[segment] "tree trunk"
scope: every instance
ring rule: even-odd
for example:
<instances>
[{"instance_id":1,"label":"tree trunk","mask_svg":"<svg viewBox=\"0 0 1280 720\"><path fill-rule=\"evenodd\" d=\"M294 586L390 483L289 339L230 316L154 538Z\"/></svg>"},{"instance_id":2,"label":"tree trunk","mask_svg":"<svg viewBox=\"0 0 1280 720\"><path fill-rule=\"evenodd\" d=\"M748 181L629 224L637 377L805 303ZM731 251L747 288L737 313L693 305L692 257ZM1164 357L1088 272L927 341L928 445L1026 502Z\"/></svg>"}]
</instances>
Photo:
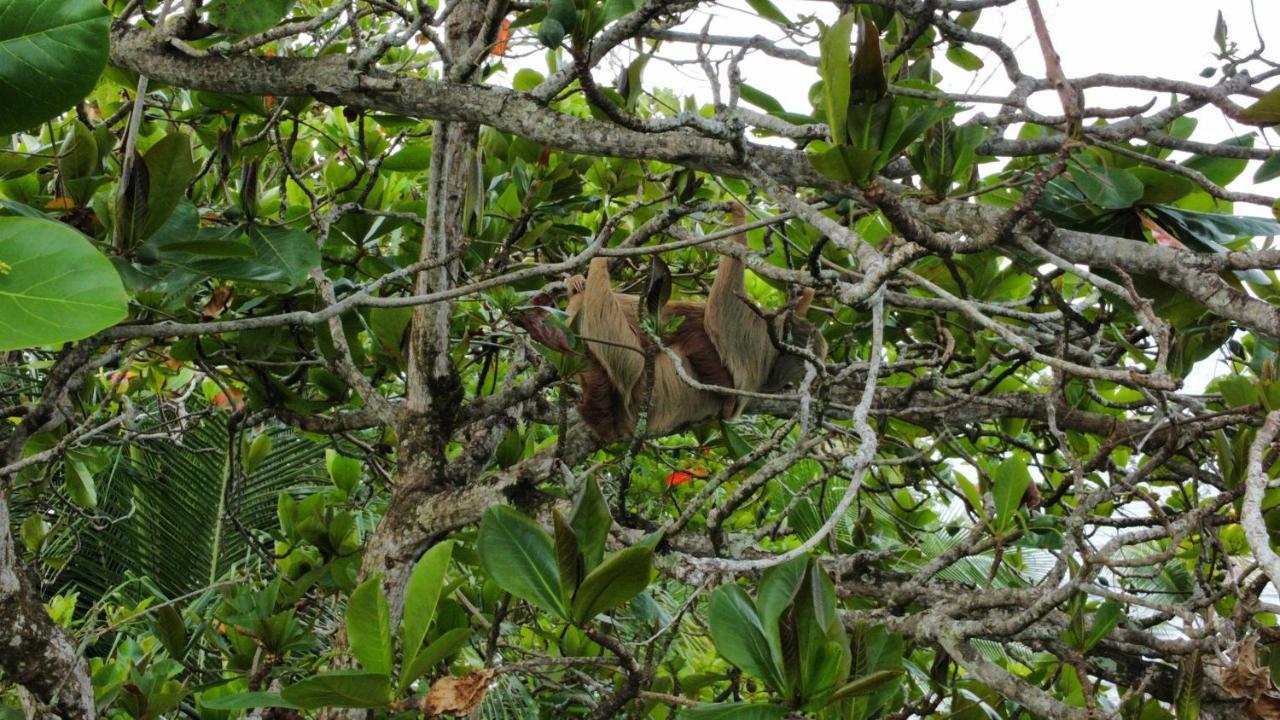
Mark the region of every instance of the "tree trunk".
<instances>
[{"instance_id":1,"label":"tree trunk","mask_svg":"<svg viewBox=\"0 0 1280 720\"><path fill-rule=\"evenodd\" d=\"M55 624L42 605L38 591L23 568L19 566L10 526L7 497L0 492L0 629L0 667L6 679L17 683L42 705L36 717L91 720L96 717L93 692L88 667L62 629Z\"/></svg>"}]
</instances>

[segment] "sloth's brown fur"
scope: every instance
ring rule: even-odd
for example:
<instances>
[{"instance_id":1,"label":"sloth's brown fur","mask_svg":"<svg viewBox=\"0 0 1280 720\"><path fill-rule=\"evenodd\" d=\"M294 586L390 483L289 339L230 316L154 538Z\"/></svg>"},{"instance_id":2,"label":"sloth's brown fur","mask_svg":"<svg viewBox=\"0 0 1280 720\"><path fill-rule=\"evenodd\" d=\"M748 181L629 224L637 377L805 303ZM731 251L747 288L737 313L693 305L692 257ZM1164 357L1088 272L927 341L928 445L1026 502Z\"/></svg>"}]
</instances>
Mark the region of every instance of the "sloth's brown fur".
<instances>
[{"instance_id":1,"label":"sloth's brown fur","mask_svg":"<svg viewBox=\"0 0 1280 720\"><path fill-rule=\"evenodd\" d=\"M782 353L771 340L768 323L742 300L745 292L743 261L730 256L723 256L706 303L668 302L660 310L664 322L681 315L684 319L663 343L683 360L689 375L703 384L748 391L775 390L797 379L804 369L799 357ZM649 343L636 325L638 297L612 291L607 258L594 258L585 279L578 275L569 280L570 297L568 312L590 354L588 367L578 375L581 392L578 410L583 422L608 441L632 434L644 396L644 349ZM741 413L748 398L694 388L681 379L669 355L660 352L655 359L653 388L646 433L653 436L668 434L686 426L718 417L729 418ZM825 342L803 318L814 295L808 289L798 302L775 319L775 336L782 337L788 329L802 343L812 336L818 357L825 353ZM743 211L739 207L734 214L735 224L743 224ZM745 234L734 239L745 246Z\"/></svg>"}]
</instances>

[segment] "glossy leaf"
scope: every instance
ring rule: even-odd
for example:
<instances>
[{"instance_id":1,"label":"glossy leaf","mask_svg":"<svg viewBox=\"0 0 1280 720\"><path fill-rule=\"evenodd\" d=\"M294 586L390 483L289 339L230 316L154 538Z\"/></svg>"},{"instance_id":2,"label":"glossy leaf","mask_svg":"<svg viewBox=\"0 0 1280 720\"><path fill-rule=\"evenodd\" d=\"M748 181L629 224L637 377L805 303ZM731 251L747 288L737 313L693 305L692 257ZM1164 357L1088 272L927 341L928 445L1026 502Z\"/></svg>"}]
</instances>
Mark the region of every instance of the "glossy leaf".
<instances>
[{"instance_id":1,"label":"glossy leaf","mask_svg":"<svg viewBox=\"0 0 1280 720\"><path fill-rule=\"evenodd\" d=\"M1021 506L1023 497L1032 480L1031 476L1024 462L1014 456L999 464L992 472L993 487L992 492L995 503L997 526L1004 532L1013 527L1016 514Z\"/></svg>"},{"instance_id":2,"label":"glossy leaf","mask_svg":"<svg viewBox=\"0 0 1280 720\"><path fill-rule=\"evenodd\" d=\"M442 634L420 651L405 667L402 671L398 689L402 692L406 689L416 680L439 663L458 652L468 641L471 634L469 628L455 628Z\"/></svg>"},{"instance_id":3,"label":"glossy leaf","mask_svg":"<svg viewBox=\"0 0 1280 720\"><path fill-rule=\"evenodd\" d=\"M623 549L609 557L585 577L573 598L572 609L574 621L580 624L585 623L601 613L611 610L629 601L647 587L652 569L653 552L649 546L638 545Z\"/></svg>"},{"instance_id":4,"label":"glossy leaf","mask_svg":"<svg viewBox=\"0 0 1280 720\"><path fill-rule=\"evenodd\" d=\"M530 602L565 619L570 619L563 597L552 537L535 522L507 506L494 506L485 511L480 526L478 540L480 557L485 572L499 587L515 596Z\"/></svg>"},{"instance_id":5,"label":"glossy leaf","mask_svg":"<svg viewBox=\"0 0 1280 720\"><path fill-rule=\"evenodd\" d=\"M295 707L306 709L316 709L324 707L369 708L381 707L389 703L391 692L390 678L385 674L363 671L336 671L323 673L303 680L287 687L281 692L281 696Z\"/></svg>"},{"instance_id":6,"label":"glossy leaf","mask_svg":"<svg viewBox=\"0 0 1280 720\"><path fill-rule=\"evenodd\" d=\"M1247 122L1260 125L1269 125L1280 124L1280 85L1268 92L1241 113L1241 119Z\"/></svg>"},{"instance_id":7,"label":"glossy leaf","mask_svg":"<svg viewBox=\"0 0 1280 720\"><path fill-rule=\"evenodd\" d=\"M747 4L760 16L783 25L789 25L791 21L777 7L771 0L747 0Z\"/></svg>"},{"instance_id":8,"label":"glossy leaf","mask_svg":"<svg viewBox=\"0 0 1280 720\"><path fill-rule=\"evenodd\" d=\"M99 0L7 0L0 4L0 109L0 135L30 128L69 109L92 91L107 62L111 15Z\"/></svg>"},{"instance_id":9,"label":"glossy leaf","mask_svg":"<svg viewBox=\"0 0 1280 720\"><path fill-rule=\"evenodd\" d=\"M261 32L271 28L288 15L296 0L214 0L209 6L209 20L215 24L241 34L248 34Z\"/></svg>"},{"instance_id":10,"label":"glossy leaf","mask_svg":"<svg viewBox=\"0 0 1280 720\"><path fill-rule=\"evenodd\" d=\"M285 699L281 694L277 693L257 691L253 692L240 693L213 698L201 698L200 705L206 709L215 710L243 710L257 708L275 707L297 709L301 708Z\"/></svg>"},{"instance_id":11,"label":"glossy leaf","mask_svg":"<svg viewBox=\"0 0 1280 720\"><path fill-rule=\"evenodd\" d=\"M593 476L586 480L570 514L569 525L574 531L583 556L586 570L590 571L602 561L608 534L612 526L612 518L597 482Z\"/></svg>"},{"instance_id":12,"label":"glossy leaf","mask_svg":"<svg viewBox=\"0 0 1280 720\"><path fill-rule=\"evenodd\" d=\"M823 33L820 45L821 54L819 72L823 81L826 118L833 141L838 145L843 143L847 133L847 118L850 93L851 62L850 45L853 25L856 20L855 13L847 13Z\"/></svg>"},{"instance_id":13,"label":"glossy leaf","mask_svg":"<svg viewBox=\"0 0 1280 720\"><path fill-rule=\"evenodd\" d=\"M119 276L110 262L80 233L60 223L43 219L0 217L0 351L41 346L82 339L117 323L127 315L127 300Z\"/></svg>"},{"instance_id":14,"label":"glossy leaf","mask_svg":"<svg viewBox=\"0 0 1280 720\"><path fill-rule=\"evenodd\" d=\"M386 676L391 673L392 655L390 616L386 598L382 590L380 576L374 576L364 581L351 595L346 614L347 635L352 655L357 659L364 670Z\"/></svg>"},{"instance_id":15,"label":"glossy leaf","mask_svg":"<svg viewBox=\"0 0 1280 720\"><path fill-rule=\"evenodd\" d=\"M782 671L774 655L765 629L749 596L738 585L728 584L717 589L712 596L708 619L712 637L718 651L726 660L762 680L774 688L782 688L784 684Z\"/></svg>"},{"instance_id":16,"label":"glossy leaf","mask_svg":"<svg viewBox=\"0 0 1280 720\"><path fill-rule=\"evenodd\" d=\"M756 703L705 703L696 706L682 709L678 714L679 718L691 720L780 720L788 716L789 712L786 708L777 705Z\"/></svg>"},{"instance_id":17,"label":"glossy leaf","mask_svg":"<svg viewBox=\"0 0 1280 720\"><path fill-rule=\"evenodd\" d=\"M453 553L453 541L443 541L434 545L416 562L406 587L404 612L400 628L400 645L402 658L406 665L418 655L428 629L435 618L437 606L444 586L444 577ZM401 684L406 682L402 671Z\"/></svg>"},{"instance_id":18,"label":"glossy leaf","mask_svg":"<svg viewBox=\"0 0 1280 720\"><path fill-rule=\"evenodd\" d=\"M561 587L566 596L566 600L572 599L578 588L584 574L582 556L576 534L563 515L557 510L552 510L553 538Z\"/></svg>"}]
</instances>

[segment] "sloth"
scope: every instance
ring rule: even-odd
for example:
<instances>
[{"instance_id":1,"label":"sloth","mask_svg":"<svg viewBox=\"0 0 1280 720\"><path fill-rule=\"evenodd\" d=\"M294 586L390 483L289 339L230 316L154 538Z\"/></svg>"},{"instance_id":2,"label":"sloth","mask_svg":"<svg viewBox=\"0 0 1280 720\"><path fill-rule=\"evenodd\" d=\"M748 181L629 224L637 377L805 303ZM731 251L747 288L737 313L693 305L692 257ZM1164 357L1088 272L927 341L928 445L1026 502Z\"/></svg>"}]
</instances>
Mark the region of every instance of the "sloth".
<instances>
[{"instance_id":1,"label":"sloth","mask_svg":"<svg viewBox=\"0 0 1280 720\"><path fill-rule=\"evenodd\" d=\"M660 340L682 361L687 375L704 385L754 392L777 392L804 374L804 359L779 348L778 339L802 347L812 342L811 350L819 359L826 354L826 342L805 317L813 298L813 289L806 288L800 298L773 317L772 322L745 301L744 263L736 257L723 255L706 302L660 301L657 314L662 327L676 326ZM577 378L581 393L577 408L581 421L606 442L628 437L634 432L647 389L644 380L645 351L652 343L638 325L639 296L613 292L607 257L592 259L586 277L576 275L568 279L568 319L586 345L587 365ZM669 354L660 351L655 358L645 434L654 437L670 434L688 426L716 418L730 419L742 413L750 398L693 387L681 377ZM563 336L552 337L540 323L534 339L562 350L569 345ZM734 208L734 225L743 225L746 211L740 206ZM659 279L668 286L655 296L669 296L669 274ZM733 240L746 246L746 235L740 232Z\"/></svg>"}]
</instances>

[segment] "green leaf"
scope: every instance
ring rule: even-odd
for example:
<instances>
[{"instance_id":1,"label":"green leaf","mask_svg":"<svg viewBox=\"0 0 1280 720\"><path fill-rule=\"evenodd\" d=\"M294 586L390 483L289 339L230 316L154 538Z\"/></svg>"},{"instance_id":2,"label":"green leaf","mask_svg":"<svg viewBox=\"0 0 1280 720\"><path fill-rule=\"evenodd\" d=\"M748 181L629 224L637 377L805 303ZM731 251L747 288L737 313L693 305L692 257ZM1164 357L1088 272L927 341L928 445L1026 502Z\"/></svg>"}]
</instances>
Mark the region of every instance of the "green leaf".
<instances>
[{"instance_id":1,"label":"green leaf","mask_svg":"<svg viewBox=\"0 0 1280 720\"><path fill-rule=\"evenodd\" d=\"M171 657L180 660L185 657L188 637L187 629L180 613L173 605L162 605L156 610L155 633L156 637L160 640Z\"/></svg>"},{"instance_id":2,"label":"green leaf","mask_svg":"<svg viewBox=\"0 0 1280 720\"><path fill-rule=\"evenodd\" d=\"M65 476L66 489L72 501L81 507L87 509L93 509L98 506L96 484L90 470L82 463L78 461L68 461Z\"/></svg>"},{"instance_id":3,"label":"green leaf","mask_svg":"<svg viewBox=\"0 0 1280 720\"><path fill-rule=\"evenodd\" d=\"M362 465L358 459L343 455L330 448L326 449L325 456L326 470L334 486L340 489L350 496L360 481L362 473Z\"/></svg>"},{"instance_id":4,"label":"green leaf","mask_svg":"<svg viewBox=\"0 0 1280 720\"><path fill-rule=\"evenodd\" d=\"M636 0L607 0L604 8L603 19L603 23L607 24L623 17L633 12L636 8Z\"/></svg>"},{"instance_id":5,"label":"green leaf","mask_svg":"<svg viewBox=\"0 0 1280 720\"><path fill-rule=\"evenodd\" d=\"M770 95L746 83L742 83L738 87L741 98L758 107L773 115L784 113L785 109L777 99Z\"/></svg>"},{"instance_id":6,"label":"green leaf","mask_svg":"<svg viewBox=\"0 0 1280 720\"><path fill-rule=\"evenodd\" d=\"M552 539L548 533L530 519L507 506L495 506L487 509L482 518L478 535L478 548L484 572L500 587L515 596L528 601L565 619L569 619L562 592Z\"/></svg>"},{"instance_id":7,"label":"green leaf","mask_svg":"<svg viewBox=\"0 0 1280 720\"><path fill-rule=\"evenodd\" d=\"M373 672L361 671L337 671L319 674L284 688L280 695L295 707L303 709L316 709L325 707L375 708L387 705L391 699L391 682L387 675Z\"/></svg>"},{"instance_id":8,"label":"green leaf","mask_svg":"<svg viewBox=\"0 0 1280 720\"><path fill-rule=\"evenodd\" d=\"M777 690L784 686L782 672L773 654L764 628L751 600L741 588L731 583L717 589L712 596L708 618L712 637L718 651L726 660L762 680Z\"/></svg>"},{"instance_id":9,"label":"green leaf","mask_svg":"<svg viewBox=\"0 0 1280 720\"><path fill-rule=\"evenodd\" d=\"M997 527L1002 531L1011 529L1025 493L1032 480L1031 476L1024 462L1014 457L1010 457L997 466L992 473L993 479L993 496L995 503Z\"/></svg>"},{"instance_id":10,"label":"green leaf","mask_svg":"<svg viewBox=\"0 0 1280 720\"><path fill-rule=\"evenodd\" d=\"M1254 183L1262 183L1280 177L1280 154L1273 154L1261 163L1253 178Z\"/></svg>"},{"instance_id":11,"label":"green leaf","mask_svg":"<svg viewBox=\"0 0 1280 720\"><path fill-rule=\"evenodd\" d=\"M1240 407L1257 403L1260 399L1255 385L1249 378L1239 375L1231 375L1218 378L1210 385L1211 389L1221 394L1229 407Z\"/></svg>"},{"instance_id":12,"label":"green leaf","mask_svg":"<svg viewBox=\"0 0 1280 720\"><path fill-rule=\"evenodd\" d=\"M792 604L801 588L809 565L809 556L801 556L782 564L769 568L761 577L757 593L757 604L758 615L764 628L776 636L778 618L781 617L786 608Z\"/></svg>"},{"instance_id":13,"label":"green leaf","mask_svg":"<svg viewBox=\"0 0 1280 720\"><path fill-rule=\"evenodd\" d=\"M947 59L954 64L962 69L972 72L976 72L984 67L984 63L981 58L974 53L960 45L954 45L949 47L945 54Z\"/></svg>"},{"instance_id":14,"label":"green leaf","mask_svg":"<svg viewBox=\"0 0 1280 720\"><path fill-rule=\"evenodd\" d=\"M201 707L212 710L240 710L267 707L276 707L294 709L301 709L300 707L284 699L282 695L275 693L258 691L233 694L214 698L200 698Z\"/></svg>"},{"instance_id":15,"label":"green leaf","mask_svg":"<svg viewBox=\"0 0 1280 720\"><path fill-rule=\"evenodd\" d=\"M830 697L829 702L835 702L844 698L871 694L893 682L902 674L903 670L880 670L856 679L846 684L839 689Z\"/></svg>"},{"instance_id":16,"label":"green leaf","mask_svg":"<svg viewBox=\"0 0 1280 720\"><path fill-rule=\"evenodd\" d=\"M576 28L578 18L574 0L550 0L547 14L540 24L538 34L539 39L546 47L554 49L559 48L567 34Z\"/></svg>"},{"instance_id":17,"label":"green leaf","mask_svg":"<svg viewBox=\"0 0 1280 720\"><path fill-rule=\"evenodd\" d=\"M569 525L574 531L584 559L585 570L589 572L602 561L609 532L612 526L612 519L603 496L594 477L590 477L585 483L569 517Z\"/></svg>"},{"instance_id":18,"label":"green leaf","mask_svg":"<svg viewBox=\"0 0 1280 720\"><path fill-rule=\"evenodd\" d=\"M760 16L783 25L790 25L791 21L769 0L747 0L747 4Z\"/></svg>"},{"instance_id":19,"label":"green leaf","mask_svg":"<svg viewBox=\"0 0 1280 720\"><path fill-rule=\"evenodd\" d=\"M1247 168L1248 159L1200 155L1196 155L1182 163L1186 167L1198 170L1213 182L1223 187L1227 186ZM1255 142L1252 134L1246 134L1228 140L1220 144L1229 147L1251 148Z\"/></svg>"},{"instance_id":20,"label":"green leaf","mask_svg":"<svg viewBox=\"0 0 1280 720\"><path fill-rule=\"evenodd\" d=\"M877 159L880 153L878 149L866 149L844 145L838 145L823 151L806 155L816 170L825 176L840 181L864 184L875 176Z\"/></svg>"},{"instance_id":21,"label":"green leaf","mask_svg":"<svg viewBox=\"0 0 1280 720\"><path fill-rule=\"evenodd\" d=\"M20 529L21 536L25 547L32 553L38 552L48 534L50 527L39 514L31 514L23 522Z\"/></svg>"},{"instance_id":22,"label":"green leaf","mask_svg":"<svg viewBox=\"0 0 1280 720\"><path fill-rule=\"evenodd\" d=\"M850 46L853 23L857 20L855 14L847 13L823 33L820 43L820 54L819 73L823 81L826 120L833 140L836 144L843 144L847 135L847 119L850 94Z\"/></svg>"},{"instance_id":23,"label":"green leaf","mask_svg":"<svg viewBox=\"0 0 1280 720\"><path fill-rule=\"evenodd\" d=\"M705 703L692 707L682 709L679 713L678 718L693 720L779 720L787 716L789 712L786 708L777 705L745 703Z\"/></svg>"},{"instance_id":24,"label":"green leaf","mask_svg":"<svg viewBox=\"0 0 1280 720\"><path fill-rule=\"evenodd\" d=\"M192 156L188 136L179 132L172 132L148 149L143 158L148 178L148 188L145 218L137 230L136 240L147 239L166 223L184 197L187 186L195 175L196 169Z\"/></svg>"},{"instance_id":25,"label":"green leaf","mask_svg":"<svg viewBox=\"0 0 1280 720\"><path fill-rule=\"evenodd\" d=\"M1197 720L1200 716L1200 708L1203 695L1204 671L1199 650L1193 650L1191 654L1182 659L1175 687L1174 706L1177 720Z\"/></svg>"},{"instance_id":26,"label":"green leaf","mask_svg":"<svg viewBox=\"0 0 1280 720\"><path fill-rule=\"evenodd\" d=\"M7 0L0 4L0 109L0 135L31 128L67 110L92 92L107 62L111 14L99 0Z\"/></svg>"},{"instance_id":27,"label":"green leaf","mask_svg":"<svg viewBox=\"0 0 1280 720\"><path fill-rule=\"evenodd\" d=\"M854 105L874 103L885 97L888 90L888 83L884 68L879 30L874 22L865 15L861 19L859 36L856 50L852 62L850 85L849 104Z\"/></svg>"},{"instance_id":28,"label":"green leaf","mask_svg":"<svg viewBox=\"0 0 1280 720\"><path fill-rule=\"evenodd\" d=\"M1124 169L1107 167L1087 156L1078 155L1068 168L1068 174L1076 186L1096 206L1110 210L1130 208L1144 196L1144 185L1135 175Z\"/></svg>"},{"instance_id":29,"label":"green leaf","mask_svg":"<svg viewBox=\"0 0 1280 720\"><path fill-rule=\"evenodd\" d=\"M512 82L513 89L523 92L529 91L541 84L546 79L542 74L534 70L527 68L521 68L514 76Z\"/></svg>"},{"instance_id":30,"label":"green leaf","mask_svg":"<svg viewBox=\"0 0 1280 720\"><path fill-rule=\"evenodd\" d=\"M557 510L553 510L553 534L557 565L561 587L566 596L566 600L572 598L576 592L582 579L584 572L582 557L576 534L563 515Z\"/></svg>"},{"instance_id":31,"label":"green leaf","mask_svg":"<svg viewBox=\"0 0 1280 720\"><path fill-rule=\"evenodd\" d=\"M110 261L97 251L88 239L70 227L54 221L31 218L0 217L0 351L41 346L82 339L118 322L127 316L127 299L120 279Z\"/></svg>"},{"instance_id":32,"label":"green leaf","mask_svg":"<svg viewBox=\"0 0 1280 720\"><path fill-rule=\"evenodd\" d=\"M431 148L430 142L411 142L387 158L382 165L382 169L393 172L415 173L426 171L429 167Z\"/></svg>"},{"instance_id":33,"label":"green leaf","mask_svg":"<svg viewBox=\"0 0 1280 720\"><path fill-rule=\"evenodd\" d=\"M1246 122L1262 125L1280 124L1280 86L1277 86L1242 112L1240 118Z\"/></svg>"},{"instance_id":34,"label":"green leaf","mask_svg":"<svg viewBox=\"0 0 1280 720\"><path fill-rule=\"evenodd\" d=\"M399 685L405 688L413 679L407 673L409 664L418 654L429 627L435 617L439 599L444 586L444 576L452 556L453 541L445 541L436 544L423 555L415 565L406 587L404 613L400 628L401 652L404 664Z\"/></svg>"},{"instance_id":35,"label":"green leaf","mask_svg":"<svg viewBox=\"0 0 1280 720\"><path fill-rule=\"evenodd\" d=\"M1144 189L1141 199L1141 204L1164 204L1173 202L1195 191L1197 187L1191 180L1183 176L1146 166L1139 166L1126 170L1143 183Z\"/></svg>"},{"instance_id":36,"label":"green leaf","mask_svg":"<svg viewBox=\"0 0 1280 720\"><path fill-rule=\"evenodd\" d=\"M307 280L309 273L320 265L320 253L314 238L302 231L285 227L264 227L255 225L247 229L250 242L258 253L257 263L259 268L266 271L246 279L287 285L287 289L295 288Z\"/></svg>"},{"instance_id":37,"label":"green leaf","mask_svg":"<svg viewBox=\"0 0 1280 720\"><path fill-rule=\"evenodd\" d=\"M600 614L628 602L649 584L652 567L653 552L650 547L639 545L626 548L612 555L584 578L573 599L572 608L574 621L582 625Z\"/></svg>"},{"instance_id":38,"label":"green leaf","mask_svg":"<svg viewBox=\"0 0 1280 720\"><path fill-rule=\"evenodd\" d=\"M402 673L398 691L403 692L416 680L433 667L462 648L470 637L470 628L455 628L444 633L425 648L411 661L406 666Z\"/></svg>"},{"instance_id":39,"label":"green leaf","mask_svg":"<svg viewBox=\"0 0 1280 720\"><path fill-rule=\"evenodd\" d=\"M390 616L386 598L381 586L381 576L373 576L364 581L351 595L346 613L346 626L351 652L366 672L387 676L391 673L392 655Z\"/></svg>"},{"instance_id":40,"label":"green leaf","mask_svg":"<svg viewBox=\"0 0 1280 720\"><path fill-rule=\"evenodd\" d=\"M1095 611L1090 628L1086 636L1083 651L1087 652L1094 647L1113 630L1124 616L1124 609L1122 604L1113 600L1107 600Z\"/></svg>"},{"instance_id":41,"label":"green leaf","mask_svg":"<svg viewBox=\"0 0 1280 720\"><path fill-rule=\"evenodd\" d=\"M272 28L289 14L296 0L213 0L210 6L209 18L212 23L241 34L249 34L261 32Z\"/></svg>"},{"instance_id":42,"label":"green leaf","mask_svg":"<svg viewBox=\"0 0 1280 720\"><path fill-rule=\"evenodd\" d=\"M244 469L247 473L251 473L257 469L265 458L269 455L272 445L272 439L269 433L263 432L257 435L252 441L244 454L242 462Z\"/></svg>"}]
</instances>

